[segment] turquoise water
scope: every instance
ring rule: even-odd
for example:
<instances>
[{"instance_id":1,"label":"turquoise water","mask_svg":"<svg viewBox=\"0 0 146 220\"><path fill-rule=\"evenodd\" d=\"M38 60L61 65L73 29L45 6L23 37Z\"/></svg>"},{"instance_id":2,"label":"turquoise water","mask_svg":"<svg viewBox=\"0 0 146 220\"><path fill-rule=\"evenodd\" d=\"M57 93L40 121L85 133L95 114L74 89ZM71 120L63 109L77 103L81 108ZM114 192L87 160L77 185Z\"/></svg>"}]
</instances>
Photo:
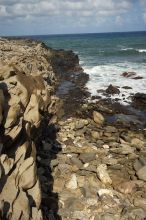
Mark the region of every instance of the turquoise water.
<instances>
[{"instance_id":1,"label":"turquoise water","mask_svg":"<svg viewBox=\"0 0 146 220\"><path fill-rule=\"evenodd\" d=\"M113 84L120 87L121 93L120 97L122 101L122 94L124 94L128 102L128 98L131 93L142 92L146 93L146 32L131 32L129 33L115 33L93 34L87 34L65 35L39 36L32 37L38 39L44 42L47 46L58 49L72 50L79 55L80 63L86 72L90 75L90 79L88 83L87 82L87 87L91 93L95 95L99 92L96 91L100 89L105 89L109 84ZM143 77L142 79L136 80L132 78L123 78L122 73L126 71L135 72L135 76ZM132 87L132 90L126 90L121 87L128 86ZM113 97L116 98L116 96Z\"/></svg>"}]
</instances>

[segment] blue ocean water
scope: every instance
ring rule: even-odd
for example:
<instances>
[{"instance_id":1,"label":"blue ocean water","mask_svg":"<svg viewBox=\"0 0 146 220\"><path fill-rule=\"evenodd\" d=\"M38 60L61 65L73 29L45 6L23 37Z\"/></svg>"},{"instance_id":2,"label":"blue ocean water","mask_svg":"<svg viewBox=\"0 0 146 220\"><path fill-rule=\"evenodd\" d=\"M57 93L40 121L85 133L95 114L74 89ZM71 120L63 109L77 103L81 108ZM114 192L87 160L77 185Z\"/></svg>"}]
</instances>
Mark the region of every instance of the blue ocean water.
<instances>
[{"instance_id":1,"label":"blue ocean water","mask_svg":"<svg viewBox=\"0 0 146 220\"><path fill-rule=\"evenodd\" d=\"M146 32L124 32L120 33L110 33L88 34L59 35L40 36L36 36L30 37L43 41L47 46L58 49L72 50L79 55L80 63L86 72L90 75L90 79L88 83L87 82L87 87L91 93L95 95L98 94L97 90L104 89L110 84L112 84L119 87L121 91L121 101L123 98L122 94L124 94L127 101L130 93L142 92L146 93ZM135 72L135 77L141 77L141 79L126 78L122 76L122 72ZM127 90L123 88L121 88L125 86L129 86L133 88L131 90Z\"/></svg>"}]
</instances>

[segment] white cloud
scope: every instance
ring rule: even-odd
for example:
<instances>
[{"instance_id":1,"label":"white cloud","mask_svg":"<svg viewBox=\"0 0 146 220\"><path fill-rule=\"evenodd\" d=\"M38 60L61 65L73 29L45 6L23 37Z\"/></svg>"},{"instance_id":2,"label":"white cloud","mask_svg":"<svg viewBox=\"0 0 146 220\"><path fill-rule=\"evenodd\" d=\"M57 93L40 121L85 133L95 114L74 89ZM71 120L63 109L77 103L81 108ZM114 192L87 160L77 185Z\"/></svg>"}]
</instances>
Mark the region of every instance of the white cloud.
<instances>
[{"instance_id":1,"label":"white cloud","mask_svg":"<svg viewBox=\"0 0 146 220\"><path fill-rule=\"evenodd\" d=\"M116 24L121 26L122 24L123 26L124 20L122 16L117 16L115 20L115 22Z\"/></svg>"},{"instance_id":2,"label":"white cloud","mask_svg":"<svg viewBox=\"0 0 146 220\"><path fill-rule=\"evenodd\" d=\"M58 0L8 0L2 1L4 0L0 0L0 5L1 11L0 16L15 17L19 16L24 17L31 15L38 16L47 16L59 14L61 15L64 14L68 15L69 14L73 16L75 15L84 16L82 17L87 16L87 17L92 15L101 16L106 16L117 15L123 13L124 13L132 6L131 1L132 0L119 0L121 1L113 0L81 0L77 1L67 0L62 1Z\"/></svg>"},{"instance_id":3,"label":"white cloud","mask_svg":"<svg viewBox=\"0 0 146 220\"><path fill-rule=\"evenodd\" d=\"M30 32L31 28L34 27L34 29L39 31L41 28L45 33L44 29L45 29L44 23L47 23L46 33L50 31L54 32L58 32L58 29L64 28L59 32L68 32L70 29L72 32L80 30L80 27L85 27L86 25L86 30L82 28L81 32L85 30L85 32L91 25L96 32L96 27L101 27L105 25L104 24L110 28L110 24L113 24L113 26L118 27L118 25L124 28L125 21L131 12L134 5L136 1L141 1L142 5L146 0L0 0L0 24L4 23L1 28L0 33L3 33L3 27L6 29L8 30L8 25L11 21L11 24L17 26L18 30L25 25L24 31L27 30ZM9 24L10 29L11 28Z\"/></svg>"}]
</instances>

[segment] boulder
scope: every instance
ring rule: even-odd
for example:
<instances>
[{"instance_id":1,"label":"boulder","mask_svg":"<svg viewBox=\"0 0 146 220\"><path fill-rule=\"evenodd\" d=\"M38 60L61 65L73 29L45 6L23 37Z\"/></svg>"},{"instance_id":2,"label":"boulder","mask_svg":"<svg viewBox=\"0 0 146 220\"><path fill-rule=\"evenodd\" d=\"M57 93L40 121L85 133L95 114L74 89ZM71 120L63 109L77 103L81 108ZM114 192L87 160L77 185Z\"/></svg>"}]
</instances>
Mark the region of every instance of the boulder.
<instances>
[{"instance_id":1,"label":"boulder","mask_svg":"<svg viewBox=\"0 0 146 220\"><path fill-rule=\"evenodd\" d=\"M112 181L108 173L107 169L107 165L105 164L100 164L97 168L97 175L99 179L100 179L102 183L107 184L112 184Z\"/></svg>"},{"instance_id":2,"label":"boulder","mask_svg":"<svg viewBox=\"0 0 146 220\"><path fill-rule=\"evenodd\" d=\"M106 89L106 93L113 95L116 94L120 94L120 91L117 87L110 84L108 88Z\"/></svg>"},{"instance_id":3,"label":"boulder","mask_svg":"<svg viewBox=\"0 0 146 220\"><path fill-rule=\"evenodd\" d=\"M95 123L99 125L103 125L103 124L105 120L102 114L96 111L94 111L93 114L93 119Z\"/></svg>"},{"instance_id":4,"label":"boulder","mask_svg":"<svg viewBox=\"0 0 146 220\"><path fill-rule=\"evenodd\" d=\"M144 106L145 108L146 104L146 94L142 93L136 93L133 98L133 102L134 106L141 107L142 106L143 107Z\"/></svg>"},{"instance_id":5,"label":"boulder","mask_svg":"<svg viewBox=\"0 0 146 220\"><path fill-rule=\"evenodd\" d=\"M139 169L136 173L139 179L145 181L146 181L146 166L143 166L143 167Z\"/></svg>"},{"instance_id":6,"label":"boulder","mask_svg":"<svg viewBox=\"0 0 146 220\"><path fill-rule=\"evenodd\" d=\"M136 72L123 72L122 75L123 77L127 77L128 78L136 76Z\"/></svg>"}]
</instances>

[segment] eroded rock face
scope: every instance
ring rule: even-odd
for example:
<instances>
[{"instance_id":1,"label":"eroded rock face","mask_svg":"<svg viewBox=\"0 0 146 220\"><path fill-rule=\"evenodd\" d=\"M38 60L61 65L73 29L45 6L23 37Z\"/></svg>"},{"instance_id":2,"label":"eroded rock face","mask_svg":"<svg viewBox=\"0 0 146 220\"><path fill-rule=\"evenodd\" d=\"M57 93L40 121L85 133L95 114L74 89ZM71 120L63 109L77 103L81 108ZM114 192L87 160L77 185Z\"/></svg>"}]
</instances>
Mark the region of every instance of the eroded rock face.
<instances>
[{"instance_id":1,"label":"eroded rock face","mask_svg":"<svg viewBox=\"0 0 146 220\"><path fill-rule=\"evenodd\" d=\"M57 98L51 95L55 81L55 75L49 60L51 56L51 50L47 49L40 43L22 40L11 40L1 39L0 42L0 125L1 129L0 134L0 204L2 204L0 208L0 218L5 219L43 219L42 212L40 207L41 203L41 191L40 182L37 174L36 157L36 141L41 136L41 132L43 128L44 113L49 115L58 112L55 108ZM45 123L49 125L49 120Z\"/></svg>"}]
</instances>

